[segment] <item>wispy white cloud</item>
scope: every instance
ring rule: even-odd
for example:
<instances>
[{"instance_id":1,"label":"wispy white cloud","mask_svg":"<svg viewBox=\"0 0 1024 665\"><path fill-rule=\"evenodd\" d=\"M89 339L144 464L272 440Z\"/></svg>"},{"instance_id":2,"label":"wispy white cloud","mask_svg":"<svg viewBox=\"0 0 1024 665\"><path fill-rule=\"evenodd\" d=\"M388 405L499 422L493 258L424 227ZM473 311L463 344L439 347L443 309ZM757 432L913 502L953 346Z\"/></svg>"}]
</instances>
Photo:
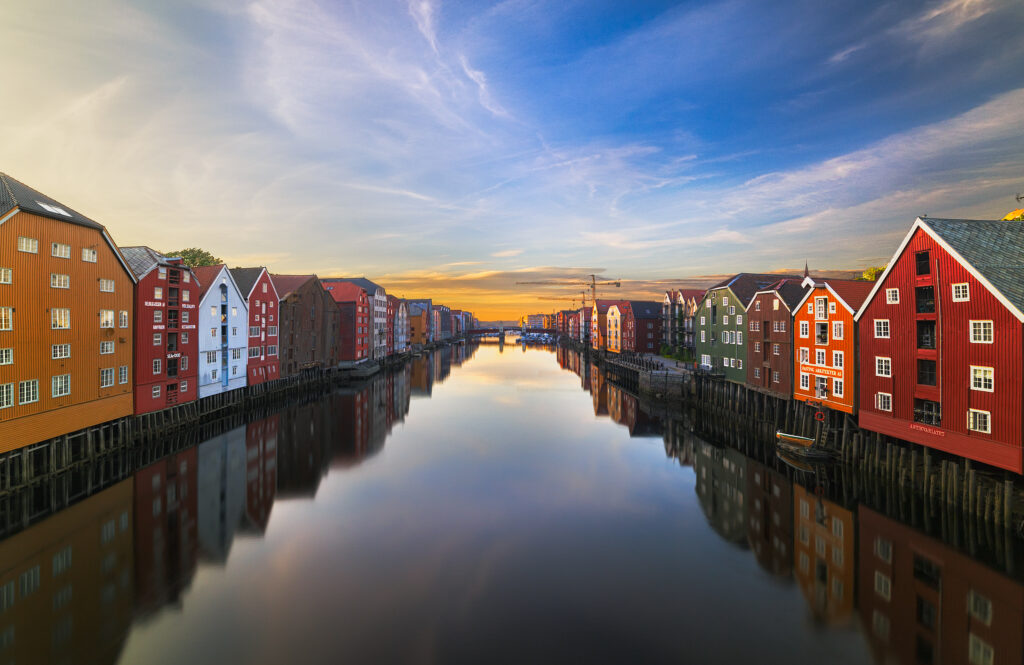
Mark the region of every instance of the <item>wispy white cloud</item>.
<instances>
[{"instance_id":1,"label":"wispy white cloud","mask_svg":"<svg viewBox=\"0 0 1024 665\"><path fill-rule=\"evenodd\" d=\"M491 253L491 257L502 258L515 257L521 255L524 251L521 249L509 249Z\"/></svg>"}]
</instances>

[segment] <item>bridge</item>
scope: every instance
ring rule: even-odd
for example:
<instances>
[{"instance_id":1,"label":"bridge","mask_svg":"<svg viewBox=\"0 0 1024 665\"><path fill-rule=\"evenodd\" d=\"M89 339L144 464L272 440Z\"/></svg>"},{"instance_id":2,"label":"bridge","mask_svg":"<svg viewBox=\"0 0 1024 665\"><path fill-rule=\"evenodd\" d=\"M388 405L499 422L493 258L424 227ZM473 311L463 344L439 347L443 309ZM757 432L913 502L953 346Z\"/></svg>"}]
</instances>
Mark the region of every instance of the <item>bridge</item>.
<instances>
[{"instance_id":1,"label":"bridge","mask_svg":"<svg viewBox=\"0 0 1024 665\"><path fill-rule=\"evenodd\" d=\"M517 335L523 332L534 334L543 334L558 335L557 330L549 328L533 328L522 331L518 328L513 327L505 328L484 328L472 329L468 331L468 335L486 335L513 334Z\"/></svg>"}]
</instances>

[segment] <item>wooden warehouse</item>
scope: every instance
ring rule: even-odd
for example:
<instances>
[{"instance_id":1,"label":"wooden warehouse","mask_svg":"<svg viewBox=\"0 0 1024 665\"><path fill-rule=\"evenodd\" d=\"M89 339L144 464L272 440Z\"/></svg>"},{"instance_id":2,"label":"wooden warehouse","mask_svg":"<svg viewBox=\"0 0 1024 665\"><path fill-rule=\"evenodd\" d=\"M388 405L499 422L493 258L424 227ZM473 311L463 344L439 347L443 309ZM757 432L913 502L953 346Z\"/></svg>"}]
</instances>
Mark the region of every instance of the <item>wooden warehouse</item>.
<instances>
[{"instance_id":1,"label":"wooden warehouse","mask_svg":"<svg viewBox=\"0 0 1024 665\"><path fill-rule=\"evenodd\" d=\"M134 275L102 225L5 174L0 174L0 452L4 452L132 414L133 300Z\"/></svg>"},{"instance_id":2,"label":"wooden warehouse","mask_svg":"<svg viewBox=\"0 0 1024 665\"><path fill-rule=\"evenodd\" d=\"M337 304L316 275L275 275L270 276L281 299L279 308L281 377L290 377L310 369L326 369L336 365L340 355L340 334L341 314Z\"/></svg>"}]
</instances>

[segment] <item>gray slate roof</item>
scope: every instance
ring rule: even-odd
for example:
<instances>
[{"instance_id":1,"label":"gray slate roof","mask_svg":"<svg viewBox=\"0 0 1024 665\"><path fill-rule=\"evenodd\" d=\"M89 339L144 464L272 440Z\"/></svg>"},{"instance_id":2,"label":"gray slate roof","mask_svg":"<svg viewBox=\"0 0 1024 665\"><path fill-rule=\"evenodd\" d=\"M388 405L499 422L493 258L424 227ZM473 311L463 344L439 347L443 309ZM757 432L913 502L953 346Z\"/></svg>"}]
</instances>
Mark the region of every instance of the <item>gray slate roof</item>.
<instances>
[{"instance_id":1,"label":"gray slate roof","mask_svg":"<svg viewBox=\"0 0 1024 665\"><path fill-rule=\"evenodd\" d=\"M347 282L356 284L365 290L371 298L375 295L378 289L384 290L383 288L365 277L360 277L358 278L326 278L321 281L326 282Z\"/></svg>"},{"instance_id":2,"label":"gray slate roof","mask_svg":"<svg viewBox=\"0 0 1024 665\"><path fill-rule=\"evenodd\" d=\"M709 291L726 287L730 288L735 296L739 299L742 307L746 308L752 298L758 291L765 290L775 283L784 278L802 279L795 275L739 273L709 288Z\"/></svg>"},{"instance_id":3,"label":"gray slate roof","mask_svg":"<svg viewBox=\"0 0 1024 665\"><path fill-rule=\"evenodd\" d=\"M103 226L79 213L4 173L0 173L0 215L16 207L26 212L103 231ZM58 211L48 210L42 204L49 205L64 211L68 214L62 214Z\"/></svg>"},{"instance_id":4,"label":"gray slate roof","mask_svg":"<svg viewBox=\"0 0 1024 665\"><path fill-rule=\"evenodd\" d=\"M979 272L1008 300L1019 310L1024 312L1024 223L1008 221L921 218L922 222L929 227Z\"/></svg>"},{"instance_id":5,"label":"gray slate roof","mask_svg":"<svg viewBox=\"0 0 1024 665\"><path fill-rule=\"evenodd\" d=\"M251 267L249 268L231 268L230 271L235 282L243 296L247 299L257 281L265 268L261 267Z\"/></svg>"},{"instance_id":6,"label":"gray slate roof","mask_svg":"<svg viewBox=\"0 0 1024 665\"><path fill-rule=\"evenodd\" d=\"M780 283L775 285L775 290L782 301L786 304L787 308L791 311L798 305L803 298L807 288L802 286L802 279L786 278Z\"/></svg>"},{"instance_id":7,"label":"gray slate roof","mask_svg":"<svg viewBox=\"0 0 1024 665\"><path fill-rule=\"evenodd\" d=\"M629 301L635 319L640 319L661 318L662 314L662 305L660 302L646 301Z\"/></svg>"},{"instance_id":8,"label":"gray slate roof","mask_svg":"<svg viewBox=\"0 0 1024 665\"><path fill-rule=\"evenodd\" d=\"M133 246L120 248L126 262L137 278L141 278L147 274L156 266L162 264L166 265L166 257L151 248L144 246Z\"/></svg>"}]
</instances>

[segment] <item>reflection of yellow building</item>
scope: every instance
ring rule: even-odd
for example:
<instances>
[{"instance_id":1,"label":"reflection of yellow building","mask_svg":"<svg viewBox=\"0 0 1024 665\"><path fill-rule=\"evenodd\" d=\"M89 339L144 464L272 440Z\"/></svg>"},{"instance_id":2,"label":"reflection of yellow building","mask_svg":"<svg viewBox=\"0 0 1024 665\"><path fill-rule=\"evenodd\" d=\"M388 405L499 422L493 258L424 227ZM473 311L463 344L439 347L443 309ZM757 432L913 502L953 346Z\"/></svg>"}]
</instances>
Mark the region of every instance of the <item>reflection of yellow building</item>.
<instances>
[{"instance_id":1,"label":"reflection of yellow building","mask_svg":"<svg viewBox=\"0 0 1024 665\"><path fill-rule=\"evenodd\" d=\"M83 501L0 543L0 663L34 663L57 662L116 663L131 624L134 598L133 549L133 480L125 481Z\"/></svg>"},{"instance_id":2,"label":"reflection of yellow building","mask_svg":"<svg viewBox=\"0 0 1024 665\"><path fill-rule=\"evenodd\" d=\"M815 616L830 621L837 622L849 619L854 610L855 528L853 513L827 500L816 496L801 486L793 485L794 521L794 554L796 578Z\"/></svg>"},{"instance_id":3,"label":"reflection of yellow building","mask_svg":"<svg viewBox=\"0 0 1024 665\"><path fill-rule=\"evenodd\" d=\"M609 352L620 353L622 350L622 313L618 305L613 305L608 308L606 321L607 327L607 349Z\"/></svg>"}]
</instances>

